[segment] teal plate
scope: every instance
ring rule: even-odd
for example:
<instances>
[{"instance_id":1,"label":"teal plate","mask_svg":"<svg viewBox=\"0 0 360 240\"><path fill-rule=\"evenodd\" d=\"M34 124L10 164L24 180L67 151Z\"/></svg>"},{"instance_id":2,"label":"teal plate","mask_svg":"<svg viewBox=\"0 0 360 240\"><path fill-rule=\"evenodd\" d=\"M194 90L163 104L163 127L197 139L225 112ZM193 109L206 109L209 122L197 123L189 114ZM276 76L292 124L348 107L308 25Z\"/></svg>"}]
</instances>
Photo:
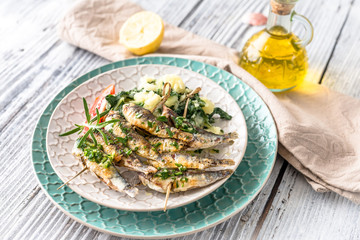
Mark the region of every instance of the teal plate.
<instances>
[{"instance_id":1,"label":"teal plate","mask_svg":"<svg viewBox=\"0 0 360 240\"><path fill-rule=\"evenodd\" d=\"M143 57L130 59L109 64L94 70L82 76L71 83L58 94L47 107L39 120L33 135L32 152L32 157L34 169L41 186L49 198L66 214L77 221L91 228L114 235L135 238L165 238L182 236L203 230L224 221L237 213L256 197L266 182L274 165L277 149L277 135L275 123L269 110L263 101L249 86L233 75L216 67L200 62L186 59L169 57ZM199 73L216 82L222 87L234 98L244 114L248 131L248 143L244 157L234 174L220 187L210 194L193 203L164 212L160 211L150 212L137 212L118 210L99 205L80 196L68 187L56 190L63 182L58 177L51 166L46 152L46 131L52 113L62 98L79 85L91 78L107 71L123 67L144 64L158 64L175 66Z\"/></svg>"}]
</instances>

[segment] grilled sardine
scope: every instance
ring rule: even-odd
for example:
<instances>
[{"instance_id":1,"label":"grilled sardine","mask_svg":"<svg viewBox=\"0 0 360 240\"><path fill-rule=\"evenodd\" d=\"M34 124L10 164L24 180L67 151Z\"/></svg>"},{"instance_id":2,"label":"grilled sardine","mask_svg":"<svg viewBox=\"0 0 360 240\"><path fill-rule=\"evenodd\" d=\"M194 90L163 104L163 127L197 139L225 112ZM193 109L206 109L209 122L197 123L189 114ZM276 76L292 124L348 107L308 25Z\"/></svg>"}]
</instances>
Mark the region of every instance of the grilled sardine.
<instances>
[{"instance_id":1,"label":"grilled sardine","mask_svg":"<svg viewBox=\"0 0 360 240\"><path fill-rule=\"evenodd\" d=\"M155 159L159 158L158 153L148 141L142 136L134 130L130 123L126 122L126 120L118 113L113 111L107 116L106 120L116 119L120 119L121 121L112 125L105 126L108 131L111 130L114 136L119 137L126 140L127 146L134 151L136 150L136 154L145 158L151 158Z\"/></svg>"},{"instance_id":2,"label":"grilled sardine","mask_svg":"<svg viewBox=\"0 0 360 240\"><path fill-rule=\"evenodd\" d=\"M163 122L158 120L150 111L142 107L132 103L123 105L122 113L126 119L130 124L145 130L153 135L163 138L172 138L179 139L185 142L190 142L194 139L191 133L185 132L178 129L170 126Z\"/></svg>"},{"instance_id":3,"label":"grilled sardine","mask_svg":"<svg viewBox=\"0 0 360 240\"><path fill-rule=\"evenodd\" d=\"M147 141L153 146L154 146L159 153L178 152L187 148L184 142L180 140L176 139L165 138L150 137L146 137Z\"/></svg>"},{"instance_id":4,"label":"grilled sardine","mask_svg":"<svg viewBox=\"0 0 360 240\"><path fill-rule=\"evenodd\" d=\"M217 167L227 167L231 166L235 164L233 160L229 159L215 159L197 156L192 156L188 154L180 153L166 153L161 155L161 159L151 160L153 159L148 159L149 163L153 166L157 168L159 167L164 168L176 168L180 164L189 169L198 169L203 170L208 168Z\"/></svg>"},{"instance_id":5,"label":"grilled sardine","mask_svg":"<svg viewBox=\"0 0 360 240\"><path fill-rule=\"evenodd\" d=\"M107 168L102 167L97 163L93 161L89 161L89 159L88 158L84 156L84 152L80 149L75 146L74 145L73 154L73 155L81 160L84 166L85 166L92 172L102 181L106 184L112 189L120 192L124 192L125 193L131 197L135 197L138 193L138 189L137 188L130 185L120 174L117 169L113 166L112 165Z\"/></svg>"},{"instance_id":6,"label":"grilled sardine","mask_svg":"<svg viewBox=\"0 0 360 240\"><path fill-rule=\"evenodd\" d=\"M150 175L139 174L139 177L142 183L152 189L159 192L165 193L169 185L171 185L171 191L172 193L185 191L196 188L207 186L217 181L227 177L231 175L232 171L230 170L224 170L220 171L205 172L191 171L186 171L183 175L175 177L175 179L171 178L163 179L161 177L157 177Z\"/></svg>"},{"instance_id":7,"label":"grilled sardine","mask_svg":"<svg viewBox=\"0 0 360 240\"><path fill-rule=\"evenodd\" d=\"M118 166L125 167L132 170L139 172L142 172L146 174L153 173L157 171L154 167L147 165L146 165L139 160L133 153L126 153L126 151L117 141L117 139L112 137L108 132L104 131L107 137L108 137L108 141L110 141L113 143L108 143L108 146L105 142L103 138L99 133L95 132L94 131L94 135L99 145L100 144L101 144L106 154L109 154L114 156L115 164Z\"/></svg>"},{"instance_id":8,"label":"grilled sardine","mask_svg":"<svg viewBox=\"0 0 360 240\"><path fill-rule=\"evenodd\" d=\"M230 133L222 135L215 134L199 128L195 127L189 122L185 120L187 125L192 126L192 128L196 130L196 133L193 134L193 141L187 142L188 148L185 150L191 150L204 149L214 147L221 144L233 144L234 140L238 138L238 134L235 132ZM167 117L168 121L175 126L175 122L173 121L179 116L174 111L164 105L163 107L163 111L162 115L166 117Z\"/></svg>"}]
</instances>

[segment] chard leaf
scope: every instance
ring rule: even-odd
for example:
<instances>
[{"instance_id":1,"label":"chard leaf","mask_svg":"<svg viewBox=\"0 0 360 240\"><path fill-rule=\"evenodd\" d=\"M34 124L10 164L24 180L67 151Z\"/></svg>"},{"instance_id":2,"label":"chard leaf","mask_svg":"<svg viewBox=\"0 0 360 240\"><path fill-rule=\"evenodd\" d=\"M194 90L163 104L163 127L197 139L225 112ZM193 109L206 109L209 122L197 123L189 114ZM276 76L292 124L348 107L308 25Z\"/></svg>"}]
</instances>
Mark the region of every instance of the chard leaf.
<instances>
[{"instance_id":1,"label":"chard leaf","mask_svg":"<svg viewBox=\"0 0 360 240\"><path fill-rule=\"evenodd\" d=\"M218 107L215 107L214 111L212 111L214 112L210 114L210 117L213 117L213 115L217 114L219 115L221 119L231 120L232 118L232 116L225 112L225 111Z\"/></svg>"}]
</instances>

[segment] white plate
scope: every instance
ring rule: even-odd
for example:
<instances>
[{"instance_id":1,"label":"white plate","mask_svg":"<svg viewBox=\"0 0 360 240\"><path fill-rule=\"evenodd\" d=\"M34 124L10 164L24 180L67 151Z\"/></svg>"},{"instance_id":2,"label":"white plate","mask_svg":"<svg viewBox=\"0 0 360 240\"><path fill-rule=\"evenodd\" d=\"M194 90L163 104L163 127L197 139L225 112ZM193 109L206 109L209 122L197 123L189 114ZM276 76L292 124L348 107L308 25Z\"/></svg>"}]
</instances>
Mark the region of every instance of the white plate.
<instances>
[{"instance_id":1,"label":"white plate","mask_svg":"<svg viewBox=\"0 0 360 240\"><path fill-rule=\"evenodd\" d=\"M86 98L87 102L91 105L97 95L106 87L111 84L115 84L116 91L129 90L139 85L139 81L141 77L147 75L157 78L166 74L176 74L182 77L187 87L194 90L197 86L202 88L200 95L206 97L214 102L215 106L220 107L234 117L229 121L220 121L216 125L222 127L225 132L230 132L235 131L239 134L239 138L235 140L233 145L220 148L220 153L212 156L216 158L230 158L234 160L236 164L231 168L235 171L245 153L247 141L247 131L244 117L240 109L233 98L223 89L213 81L197 73L177 67L162 65L137 65L117 69L109 71L90 79L76 88L66 96L62 100L54 111L49 122L46 141L47 150L50 162L57 175L65 182L73 176L83 168L82 164L72 156L71 152L77 135L72 135L64 137L58 135L72 129L75 123L80 123L84 121L84 117L82 97ZM81 196L99 204L112 208L131 211L156 211L163 210L165 194L157 192L143 186L139 186L139 193L134 199L125 194L110 189L91 172L87 171L71 181L68 186ZM224 183L228 179L224 179L209 186L180 193L171 194L168 203L168 209L179 207L197 200L212 192ZM120 168L120 172L126 177L133 177L136 176L124 168Z\"/></svg>"}]
</instances>

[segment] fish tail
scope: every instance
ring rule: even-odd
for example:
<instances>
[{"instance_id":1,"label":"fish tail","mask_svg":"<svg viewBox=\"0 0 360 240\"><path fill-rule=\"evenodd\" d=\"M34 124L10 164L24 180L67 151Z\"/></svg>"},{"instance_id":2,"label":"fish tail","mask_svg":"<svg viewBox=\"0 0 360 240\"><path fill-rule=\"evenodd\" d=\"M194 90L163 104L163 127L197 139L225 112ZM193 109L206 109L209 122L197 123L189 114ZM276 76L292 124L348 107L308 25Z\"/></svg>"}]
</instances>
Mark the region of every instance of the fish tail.
<instances>
[{"instance_id":1,"label":"fish tail","mask_svg":"<svg viewBox=\"0 0 360 240\"><path fill-rule=\"evenodd\" d=\"M216 165L219 166L230 166L235 165L235 164L234 160L230 159L221 159L217 161L216 160Z\"/></svg>"},{"instance_id":2,"label":"fish tail","mask_svg":"<svg viewBox=\"0 0 360 240\"><path fill-rule=\"evenodd\" d=\"M232 174L234 172L231 170L223 170L219 172L221 173L220 174L224 176L222 177L226 177Z\"/></svg>"},{"instance_id":3,"label":"fish tail","mask_svg":"<svg viewBox=\"0 0 360 240\"><path fill-rule=\"evenodd\" d=\"M236 132L232 132L228 134L230 139L234 140L238 138L238 133Z\"/></svg>"},{"instance_id":4,"label":"fish tail","mask_svg":"<svg viewBox=\"0 0 360 240\"><path fill-rule=\"evenodd\" d=\"M139 189L138 191L138 188L134 187L129 187L131 188L124 189L124 191L127 195L131 197L135 197L138 193Z\"/></svg>"},{"instance_id":5,"label":"fish tail","mask_svg":"<svg viewBox=\"0 0 360 240\"><path fill-rule=\"evenodd\" d=\"M231 145L232 144L234 143L234 140L238 138L238 133L236 132L233 132L229 133L225 135L224 136L225 142Z\"/></svg>"}]
</instances>

